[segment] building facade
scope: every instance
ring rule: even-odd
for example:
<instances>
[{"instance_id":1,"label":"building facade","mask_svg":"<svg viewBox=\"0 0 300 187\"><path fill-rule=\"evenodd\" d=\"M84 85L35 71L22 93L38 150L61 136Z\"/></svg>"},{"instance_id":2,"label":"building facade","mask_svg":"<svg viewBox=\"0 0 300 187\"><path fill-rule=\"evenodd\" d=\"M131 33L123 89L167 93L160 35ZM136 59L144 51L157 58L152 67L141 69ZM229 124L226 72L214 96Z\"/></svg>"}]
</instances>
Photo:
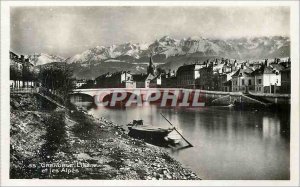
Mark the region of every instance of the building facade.
<instances>
[{"instance_id":1,"label":"building facade","mask_svg":"<svg viewBox=\"0 0 300 187\"><path fill-rule=\"evenodd\" d=\"M197 64L192 64L188 65L184 65L178 68L177 73L176 71L177 81L177 87L182 88L195 88L197 87L196 83L196 79L200 78L200 73L201 65Z\"/></svg>"},{"instance_id":2,"label":"building facade","mask_svg":"<svg viewBox=\"0 0 300 187\"><path fill-rule=\"evenodd\" d=\"M37 82L37 78L34 66L30 61L29 59L24 57L24 55L20 55L20 56L10 51L9 55L10 57L10 87L13 88L32 88L36 86Z\"/></svg>"},{"instance_id":3,"label":"building facade","mask_svg":"<svg viewBox=\"0 0 300 187\"><path fill-rule=\"evenodd\" d=\"M199 70L201 76L196 79L196 88L204 90L211 90L213 87L213 69L210 65L210 67L204 67Z\"/></svg>"},{"instance_id":4,"label":"building facade","mask_svg":"<svg viewBox=\"0 0 300 187\"><path fill-rule=\"evenodd\" d=\"M259 69L258 69L255 71L253 73L255 80L255 92L260 93L276 93L276 91L278 91L281 85L281 75L279 71L269 66L264 65Z\"/></svg>"},{"instance_id":5,"label":"building facade","mask_svg":"<svg viewBox=\"0 0 300 187\"><path fill-rule=\"evenodd\" d=\"M291 68L287 68L285 69L280 72L281 74L281 87L280 92L283 93L291 93Z\"/></svg>"},{"instance_id":6,"label":"building facade","mask_svg":"<svg viewBox=\"0 0 300 187\"><path fill-rule=\"evenodd\" d=\"M108 73L104 74L100 76L95 79L96 83L96 87L101 88L135 88L136 86L134 80L133 82L133 77L131 73L126 71L120 71L122 72Z\"/></svg>"},{"instance_id":7,"label":"building facade","mask_svg":"<svg viewBox=\"0 0 300 187\"><path fill-rule=\"evenodd\" d=\"M232 91L235 92L244 92L255 91L255 79L253 75L252 76L253 70L249 68L242 65L240 69L235 72L232 76Z\"/></svg>"}]
</instances>

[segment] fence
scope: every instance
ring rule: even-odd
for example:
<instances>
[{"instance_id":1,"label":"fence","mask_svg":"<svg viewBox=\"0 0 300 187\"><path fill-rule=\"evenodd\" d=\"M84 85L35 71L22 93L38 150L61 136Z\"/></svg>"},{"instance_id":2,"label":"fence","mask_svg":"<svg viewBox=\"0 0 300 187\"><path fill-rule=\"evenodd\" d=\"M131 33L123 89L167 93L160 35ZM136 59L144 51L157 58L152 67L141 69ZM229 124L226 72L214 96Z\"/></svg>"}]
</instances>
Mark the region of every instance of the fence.
<instances>
[{"instance_id":1,"label":"fence","mask_svg":"<svg viewBox=\"0 0 300 187\"><path fill-rule=\"evenodd\" d=\"M41 95L49 99L57 102L61 105L65 104L64 103L63 99L60 95L55 92L52 92L45 88L41 87L38 87L34 88L10 88L10 93L36 93Z\"/></svg>"},{"instance_id":2,"label":"fence","mask_svg":"<svg viewBox=\"0 0 300 187\"><path fill-rule=\"evenodd\" d=\"M13 93L37 93L38 92L38 88L10 88L10 92Z\"/></svg>"}]
</instances>

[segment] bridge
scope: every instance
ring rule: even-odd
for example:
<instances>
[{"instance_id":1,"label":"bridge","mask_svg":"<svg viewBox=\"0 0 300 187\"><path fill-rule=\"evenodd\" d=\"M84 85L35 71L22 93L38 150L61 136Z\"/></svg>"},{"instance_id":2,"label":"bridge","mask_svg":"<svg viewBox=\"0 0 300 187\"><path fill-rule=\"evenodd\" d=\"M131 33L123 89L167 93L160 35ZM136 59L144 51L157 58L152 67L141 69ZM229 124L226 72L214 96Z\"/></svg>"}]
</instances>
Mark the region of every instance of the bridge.
<instances>
[{"instance_id":1,"label":"bridge","mask_svg":"<svg viewBox=\"0 0 300 187\"><path fill-rule=\"evenodd\" d=\"M134 97L138 97L143 101L153 101L158 99L162 99L163 95L165 94L167 98L171 99L172 97L176 96L177 99L183 99L185 91L186 92L190 92L188 100L192 97L195 92L195 90L188 89L170 88L100 88L98 89L76 89L69 95L74 96L87 96L87 95L101 102L103 102L104 101L106 97L112 97L113 93L117 97L121 97L121 95L121 94L126 93L126 95L123 95L124 99L125 99L133 95Z\"/></svg>"},{"instance_id":2,"label":"bridge","mask_svg":"<svg viewBox=\"0 0 300 187\"><path fill-rule=\"evenodd\" d=\"M193 101L196 96L198 97L197 101L205 102L205 104L218 105L227 105L231 104L235 102L241 102L261 105L263 106L267 106L271 104L290 104L290 94L269 94L247 93L247 94L240 92L226 92L218 91L200 90L180 88L98 88L94 89L75 89L69 96L88 96L95 101L95 99L100 102L104 101L106 97L111 97L113 93L127 93L127 99L132 95L140 97L142 101L152 101L155 99L162 99L164 96L168 99L172 99L172 97L176 96L177 100L185 100L188 102Z\"/></svg>"}]
</instances>

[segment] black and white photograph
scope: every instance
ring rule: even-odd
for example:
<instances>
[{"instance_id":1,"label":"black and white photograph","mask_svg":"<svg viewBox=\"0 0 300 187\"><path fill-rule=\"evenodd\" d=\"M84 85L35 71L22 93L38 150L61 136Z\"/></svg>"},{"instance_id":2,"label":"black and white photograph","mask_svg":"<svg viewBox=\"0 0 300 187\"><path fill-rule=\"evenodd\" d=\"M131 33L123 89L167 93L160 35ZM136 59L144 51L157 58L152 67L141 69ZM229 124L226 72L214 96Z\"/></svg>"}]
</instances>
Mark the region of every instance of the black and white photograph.
<instances>
[{"instance_id":1,"label":"black and white photograph","mask_svg":"<svg viewBox=\"0 0 300 187\"><path fill-rule=\"evenodd\" d=\"M106 181L106 183L92 183L98 185L109 184L109 181L119 181L119 185L167 184L156 180L168 181L177 186L184 184L202 185L207 181L239 181L241 185L250 185L256 181L287 184L295 185L299 184L299 15L299 1L273 3L269 1L261 4L253 2L248 5L239 0L237 4L228 1L208 3L158 2L149 2L144 5L140 2L108 2L85 4L81 1L75 2L21 3L15 2L11 4L7 3L1 17L1 111L1 135L5 134L1 141L1 154L5 180L16 181L15 185L22 185L22 181L33 181L55 186L55 181L79 185L83 181Z\"/></svg>"}]
</instances>

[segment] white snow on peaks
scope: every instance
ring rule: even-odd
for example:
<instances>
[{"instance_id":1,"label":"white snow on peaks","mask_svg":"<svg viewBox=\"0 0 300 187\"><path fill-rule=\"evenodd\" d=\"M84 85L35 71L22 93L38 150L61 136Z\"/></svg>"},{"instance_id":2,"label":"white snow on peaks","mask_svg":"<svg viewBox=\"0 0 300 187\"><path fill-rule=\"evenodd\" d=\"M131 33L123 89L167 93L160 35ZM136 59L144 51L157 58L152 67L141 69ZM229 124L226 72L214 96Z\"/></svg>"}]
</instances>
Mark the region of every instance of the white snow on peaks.
<instances>
[{"instance_id":1,"label":"white snow on peaks","mask_svg":"<svg viewBox=\"0 0 300 187\"><path fill-rule=\"evenodd\" d=\"M33 64L37 66L38 65L42 65L54 62L61 62L65 60L65 58L59 56L51 55L44 53L36 53L32 55L28 55L27 58L29 58L29 59Z\"/></svg>"},{"instance_id":2,"label":"white snow on peaks","mask_svg":"<svg viewBox=\"0 0 300 187\"><path fill-rule=\"evenodd\" d=\"M125 60L129 57L135 59L139 59L143 57L147 57L151 54L156 55L163 55L167 58L172 56L176 56L197 53L204 56L218 56L231 57L233 58L246 56L250 54L253 56L261 56L264 54L270 54L277 51L281 47L290 45L289 37L254 37L231 39L225 40L207 39L200 36L194 36L181 39L182 40L175 39L169 36L164 36L150 43L135 43L129 42L117 45L112 45L107 47L99 46L85 51L72 57L69 61L71 63L80 63L88 61L99 61L121 57L126 57Z\"/></svg>"}]
</instances>

